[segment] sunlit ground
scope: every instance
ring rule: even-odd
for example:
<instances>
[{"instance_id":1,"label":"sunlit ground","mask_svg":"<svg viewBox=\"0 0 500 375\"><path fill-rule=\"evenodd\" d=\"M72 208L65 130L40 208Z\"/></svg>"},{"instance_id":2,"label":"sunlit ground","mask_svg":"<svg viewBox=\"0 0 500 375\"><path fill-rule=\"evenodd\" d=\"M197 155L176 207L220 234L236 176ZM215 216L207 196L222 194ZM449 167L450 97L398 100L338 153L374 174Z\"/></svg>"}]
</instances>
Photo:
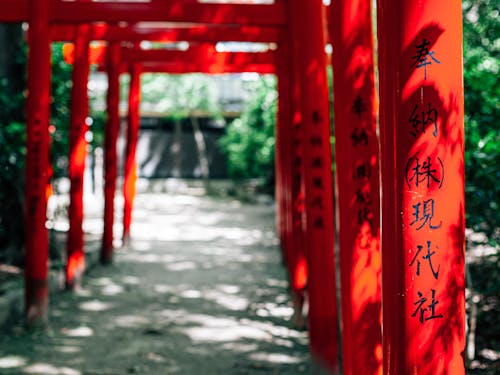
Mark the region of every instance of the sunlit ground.
<instances>
[{"instance_id":1,"label":"sunlit ground","mask_svg":"<svg viewBox=\"0 0 500 375\"><path fill-rule=\"evenodd\" d=\"M160 374L293 374L310 372L306 333L292 329L289 320L292 314L287 291L287 284L274 231L274 208L269 205L244 205L236 201L215 199L184 195L141 194L137 200L131 232L132 242L124 249L117 251L115 264L110 267L94 267L84 281L84 289L76 295L58 292L51 297L50 330L46 333L28 333L18 326L0 336L0 373L11 374ZM89 232L99 233L100 227L96 206L99 202L94 201L84 228ZM117 225L117 236L121 228Z\"/></svg>"}]
</instances>

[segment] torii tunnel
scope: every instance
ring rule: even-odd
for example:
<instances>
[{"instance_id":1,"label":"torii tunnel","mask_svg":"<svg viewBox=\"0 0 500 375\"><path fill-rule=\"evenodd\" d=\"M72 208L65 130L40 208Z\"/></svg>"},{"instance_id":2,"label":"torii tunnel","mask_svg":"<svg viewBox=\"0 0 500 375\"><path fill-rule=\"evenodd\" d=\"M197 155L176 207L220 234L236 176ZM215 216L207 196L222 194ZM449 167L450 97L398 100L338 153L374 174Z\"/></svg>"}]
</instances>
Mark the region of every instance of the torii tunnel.
<instances>
[{"instance_id":1,"label":"torii tunnel","mask_svg":"<svg viewBox=\"0 0 500 375\"><path fill-rule=\"evenodd\" d=\"M29 323L47 320L48 296L48 240L46 220L49 139L50 67L50 42L67 41L75 43L67 57L73 61L69 171L71 184L67 251L66 282L69 288L80 282L85 266L82 224L83 214L83 176L86 148L85 134L88 111L87 84L91 62L108 73L109 86L107 97L108 120L105 137L105 203L101 261L108 264L113 258L113 203L117 176L116 145L119 122L119 75L127 71L131 76L124 181L125 212L123 238L128 239L135 189L136 174L135 151L139 128L140 76L141 72L202 73L252 72L277 74L279 100L276 133L276 187L277 229L290 281L291 299L296 307L303 305L305 287L309 304L308 325L311 357L329 373L360 374L464 374L465 323L464 230L464 163L461 2L449 0L376 0L377 35L373 35L372 0L333 0L327 6L320 0L277 0L262 5L259 1L203 2L192 0L109 1L105 2L50 0L0 0L0 22L29 22L26 185L25 312ZM266 52L216 52L215 43L226 41L272 43L277 49ZM140 50L140 41L190 42L188 51ZM333 67L333 135L331 131L327 65ZM90 50L89 43L94 40L106 41L106 48ZM336 285L336 261L340 272L340 287ZM331 43L331 57L325 52L327 43ZM339 243L338 260L333 248ZM332 164L332 135L335 154Z\"/></svg>"}]
</instances>

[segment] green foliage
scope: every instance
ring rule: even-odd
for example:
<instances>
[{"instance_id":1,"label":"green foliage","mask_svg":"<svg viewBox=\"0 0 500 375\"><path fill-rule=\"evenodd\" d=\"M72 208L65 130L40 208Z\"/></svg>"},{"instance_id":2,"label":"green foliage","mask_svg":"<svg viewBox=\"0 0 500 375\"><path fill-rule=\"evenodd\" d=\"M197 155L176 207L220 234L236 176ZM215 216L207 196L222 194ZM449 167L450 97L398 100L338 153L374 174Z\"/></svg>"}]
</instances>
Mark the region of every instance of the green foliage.
<instances>
[{"instance_id":1,"label":"green foliage","mask_svg":"<svg viewBox=\"0 0 500 375\"><path fill-rule=\"evenodd\" d=\"M209 113L215 115L219 114L220 110L214 85L210 77L204 74L172 75L143 74L141 80L141 99L146 106L150 103L154 103L155 111L169 113L170 117L177 119L189 117L194 111Z\"/></svg>"},{"instance_id":2,"label":"green foliage","mask_svg":"<svg viewBox=\"0 0 500 375\"><path fill-rule=\"evenodd\" d=\"M0 150L0 210L0 249L9 245L12 249L1 254L4 259L16 263L20 262L21 253L19 249L23 240L23 207L24 185L24 168L26 152L25 144L26 140L25 94L22 90L26 85L25 75L15 75L11 72L4 78L0 78ZM67 65L63 60L61 44L56 43L52 45L52 91L51 122L53 131L51 149L51 156L55 177L66 175L68 144L69 116L69 105L71 85L71 66ZM12 43L20 43L23 47L18 50L18 55L13 57L17 65L15 70L19 72L26 72L27 49L25 44L21 41L12 41Z\"/></svg>"},{"instance_id":3,"label":"green foliage","mask_svg":"<svg viewBox=\"0 0 500 375\"><path fill-rule=\"evenodd\" d=\"M500 215L499 199L500 195L500 171L498 167L500 163L500 134L497 121L500 117L500 83L499 79L500 61L500 25L498 21L499 13L498 7L494 6L495 1L485 0L463 1L464 27L464 78L465 90L466 172L467 224L477 230L483 230L494 238L499 239Z\"/></svg>"},{"instance_id":4,"label":"green foliage","mask_svg":"<svg viewBox=\"0 0 500 375\"><path fill-rule=\"evenodd\" d=\"M69 141L70 109L70 100L72 84L71 76L72 74L72 66L65 63L62 52L62 43L52 43L52 62L51 113L51 123L55 128L52 134L51 153L51 160L54 170L54 177L67 176Z\"/></svg>"},{"instance_id":5,"label":"green foliage","mask_svg":"<svg viewBox=\"0 0 500 375\"><path fill-rule=\"evenodd\" d=\"M0 262L4 261L16 264L21 262L22 254L20 250L23 239L23 187L24 167L26 151L25 146L26 137L25 132L25 119L23 109L25 105L25 99L23 91L26 82L25 75L21 74L13 75L24 71L24 67L26 63L26 55L20 38L15 39L2 38L0 47L6 51L11 51L13 55L11 60L1 67L0 84L0 210L0 249L9 249L0 253ZM15 36L15 24L11 30ZM8 41L11 45L7 46Z\"/></svg>"},{"instance_id":6,"label":"green foliage","mask_svg":"<svg viewBox=\"0 0 500 375\"><path fill-rule=\"evenodd\" d=\"M228 126L226 134L221 140L220 144L228 157L228 166L230 178L243 179L264 177L270 180L274 174L274 130L276 119L277 95L275 78L266 77L251 83L249 89L255 92L241 118L235 120Z\"/></svg>"}]
</instances>

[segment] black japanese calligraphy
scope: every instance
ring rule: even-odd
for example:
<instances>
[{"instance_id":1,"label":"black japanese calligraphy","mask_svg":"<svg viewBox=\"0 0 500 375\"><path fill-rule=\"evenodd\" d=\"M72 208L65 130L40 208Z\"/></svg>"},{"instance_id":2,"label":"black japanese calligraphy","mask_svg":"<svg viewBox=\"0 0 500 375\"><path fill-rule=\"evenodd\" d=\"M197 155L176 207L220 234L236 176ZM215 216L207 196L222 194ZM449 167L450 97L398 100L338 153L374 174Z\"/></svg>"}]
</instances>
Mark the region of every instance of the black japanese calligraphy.
<instances>
[{"instance_id":1,"label":"black japanese calligraphy","mask_svg":"<svg viewBox=\"0 0 500 375\"><path fill-rule=\"evenodd\" d=\"M429 51L430 42L424 38L421 43L415 46L416 51L414 56L412 56L413 61L411 65L413 67L419 68L423 68L424 72L424 81L427 77L427 66L433 63L439 64L441 63L434 55L434 51Z\"/></svg>"},{"instance_id":2,"label":"black japanese calligraphy","mask_svg":"<svg viewBox=\"0 0 500 375\"><path fill-rule=\"evenodd\" d=\"M351 133L350 137L352 141L353 147L357 147L358 145L362 145L367 146L368 144L368 135L366 131L366 129L362 128L360 129L356 128L355 127Z\"/></svg>"},{"instance_id":3,"label":"black japanese calligraphy","mask_svg":"<svg viewBox=\"0 0 500 375\"><path fill-rule=\"evenodd\" d=\"M428 188L434 184L441 188L444 180L444 165L441 158L437 157L433 162L430 157L424 158L423 162L419 157L411 157L408 161L406 167L405 179L408 186L408 188L417 187L424 185Z\"/></svg>"},{"instance_id":4,"label":"black japanese calligraphy","mask_svg":"<svg viewBox=\"0 0 500 375\"><path fill-rule=\"evenodd\" d=\"M431 251L431 245L432 247L431 241L427 241L426 248L426 253L420 257L421 259L428 262L429 268L434 278L437 280L439 277L440 264L435 270L432 260L432 256L436 254L436 251ZM414 256L412 260L409 264L409 267L413 267L416 262L416 275L420 277L421 268L421 264L419 256L424 248L422 245L418 245Z\"/></svg>"},{"instance_id":5,"label":"black japanese calligraphy","mask_svg":"<svg viewBox=\"0 0 500 375\"><path fill-rule=\"evenodd\" d=\"M435 299L435 290L431 288L431 301L425 308L424 305L427 301L427 298L419 291L417 292L419 299L413 304L417 306L415 310L410 317L414 317L418 316L420 323L424 323L429 320L439 318L443 318L443 314L436 315L435 309L437 304L440 302Z\"/></svg>"},{"instance_id":6,"label":"black japanese calligraphy","mask_svg":"<svg viewBox=\"0 0 500 375\"><path fill-rule=\"evenodd\" d=\"M371 177L371 166L369 161L363 161L365 162L356 163L354 167L353 177L355 181L356 180L367 179Z\"/></svg>"},{"instance_id":7,"label":"black japanese calligraphy","mask_svg":"<svg viewBox=\"0 0 500 375\"><path fill-rule=\"evenodd\" d=\"M409 117L409 122L411 126L410 133L414 138L425 132L427 126L431 124L433 125L433 129L432 134L436 138L438 134L438 128L437 124L438 118L438 113L436 109L432 107L430 102L429 102L426 109L422 110L419 110L419 105L416 103L412 112Z\"/></svg>"},{"instance_id":8,"label":"black japanese calligraphy","mask_svg":"<svg viewBox=\"0 0 500 375\"><path fill-rule=\"evenodd\" d=\"M410 226L416 225L416 230L421 230L424 226L428 225L429 229L439 229L442 224L442 220L437 224L433 223L434 215L434 211L435 201L431 198L418 203L412 206L414 211L413 212L413 220L414 221L410 222Z\"/></svg>"},{"instance_id":9,"label":"black japanese calligraphy","mask_svg":"<svg viewBox=\"0 0 500 375\"><path fill-rule=\"evenodd\" d=\"M368 110L368 107L366 103L361 96L358 95L354 101L351 108L351 112L356 115L360 120L362 115L362 114Z\"/></svg>"}]
</instances>

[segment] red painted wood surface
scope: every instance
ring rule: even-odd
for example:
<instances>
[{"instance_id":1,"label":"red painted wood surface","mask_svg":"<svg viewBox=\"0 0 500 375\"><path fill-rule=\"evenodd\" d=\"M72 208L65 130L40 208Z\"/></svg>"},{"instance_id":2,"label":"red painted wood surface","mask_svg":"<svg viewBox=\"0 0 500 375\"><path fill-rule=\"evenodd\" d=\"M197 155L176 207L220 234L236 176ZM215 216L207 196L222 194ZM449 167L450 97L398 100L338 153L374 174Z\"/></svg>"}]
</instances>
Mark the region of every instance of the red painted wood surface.
<instances>
[{"instance_id":1,"label":"red painted wood surface","mask_svg":"<svg viewBox=\"0 0 500 375\"><path fill-rule=\"evenodd\" d=\"M146 23L145 25L138 24L125 26L111 25L105 23L91 24L91 30L90 39L94 40L139 42L143 41L170 42L186 41L191 42L221 42L225 41L244 42L276 43L280 41L282 29L277 27L237 26L219 26L201 25L193 24L188 27L184 26L172 26L172 24L165 24L160 27L153 27ZM52 41L65 41L70 42L74 40L77 25L52 24L50 30Z\"/></svg>"},{"instance_id":2,"label":"red painted wood surface","mask_svg":"<svg viewBox=\"0 0 500 375\"><path fill-rule=\"evenodd\" d=\"M287 266L290 278L292 274L291 263L293 259L293 248L295 245L291 236L292 226L291 184L291 144L292 140L290 130L291 126L290 99L290 86L288 63L288 50L287 46L281 45L278 55L277 73L278 83L278 119L275 131L276 145L276 170L279 171L278 198L279 215L281 244L285 265Z\"/></svg>"},{"instance_id":3,"label":"red painted wood surface","mask_svg":"<svg viewBox=\"0 0 500 375\"><path fill-rule=\"evenodd\" d=\"M69 228L67 242L66 284L68 288L78 287L85 268L83 225L83 190L85 163L87 154L87 143L85 136L88 129L87 120L89 112L87 86L90 66L89 61L89 24L78 25L78 31L75 41L75 60L72 73L71 108L69 140L69 177L71 185L70 191L69 220Z\"/></svg>"},{"instance_id":4,"label":"red painted wood surface","mask_svg":"<svg viewBox=\"0 0 500 375\"><path fill-rule=\"evenodd\" d=\"M255 26L281 26L285 25L284 8L281 3L267 5L257 4L215 4L180 1L124 2L89 2L50 0L51 10L49 16L51 22L67 23L106 22L168 22ZM0 22L23 22L28 21L29 0L0 0Z\"/></svg>"},{"instance_id":5,"label":"red painted wood surface","mask_svg":"<svg viewBox=\"0 0 500 375\"><path fill-rule=\"evenodd\" d=\"M274 66L276 59L275 52L271 51L254 53L250 52L218 52L213 44L192 45L188 50L184 51L176 50L133 50L126 48L122 48L122 61L125 66L121 69L128 69L127 65L136 62L141 62L144 68L149 67L150 70L158 69L162 69L182 72L200 71L214 74L219 73L243 71L253 71L266 73L275 71ZM90 53L90 63L99 65L101 69L106 69L106 47L103 45L91 46ZM74 60L74 46L71 42L63 45L63 55L66 62L72 64ZM185 65L184 69L178 68Z\"/></svg>"},{"instance_id":6,"label":"red painted wood surface","mask_svg":"<svg viewBox=\"0 0 500 375\"><path fill-rule=\"evenodd\" d=\"M307 286L308 272L307 268L306 255L307 246L305 240L305 194L304 175L305 177L304 150L305 144L301 110L300 105L300 94L299 79L297 59L295 55L291 55L292 60L289 78L290 79L291 113L291 125L289 131L291 134L291 182L292 228L293 255L292 276L292 298L297 309L295 312L295 322L297 326L301 326L303 317L302 312L304 302L304 291ZM291 53L297 52L292 50Z\"/></svg>"},{"instance_id":7,"label":"red painted wood surface","mask_svg":"<svg viewBox=\"0 0 500 375\"><path fill-rule=\"evenodd\" d=\"M187 51L177 51L157 49L143 50L139 50L127 49L123 50L123 59L129 62L163 62L182 58L186 60L201 61L212 64L220 63L239 64L251 62L254 63L271 63L275 62L275 55L273 51L261 52L221 52L217 51L214 45L208 44L203 44L196 46L191 46Z\"/></svg>"},{"instance_id":8,"label":"red painted wood surface","mask_svg":"<svg viewBox=\"0 0 500 375\"><path fill-rule=\"evenodd\" d=\"M341 287L343 374L382 374L381 300L381 284L379 167L378 162L378 140L376 128L376 119L372 30L371 25L371 0L336 0L329 8L332 22L329 30L333 46L332 62L333 68L335 151L339 221L339 250Z\"/></svg>"},{"instance_id":9,"label":"red painted wood surface","mask_svg":"<svg viewBox=\"0 0 500 375\"><path fill-rule=\"evenodd\" d=\"M123 231L123 241L126 242L130 235L130 230L132 215L133 204L136 191L137 170L136 155L136 149L138 140L140 124L140 77L141 73L139 64L133 64L130 73L130 80L128 104L128 114L127 141L125 153L123 194L124 198Z\"/></svg>"},{"instance_id":10,"label":"red painted wood surface","mask_svg":"<svg viewBox=\"0 0 500 375\"><path fill-rule=\"evenodd\" d=\"M280 139L279 120L276 125L277 125L275 132L275 190L276 212L275 222L276 230L277 235L279 240L282 258L282 262L286 262L286 256L284 242L283 227L284 229L283 220L283 203L282 182L281 159L281 150Z\"/></svg>"},{"instance_id":11,"label":"red painted wood surface","mask_svg":"<svg viewBox=\"0 0 500 375\"><path fill-rule=\"evenodd\" d=\"M276 211L276 229L282 254L282 261L286 263L287 259L286 251L285 224L284 222L285 218L284 187L283 156L283 143L282 139L283 115L281 111L281 106L283 103L283 99L280 95L279 78L278 79L278 90L279 100L281 100L281 105L278 100L278 106L277 119L275 129L275 189Z\"/></svg>"},{"instance_id":12,"label":"red painted wood surface","mask_svg":"<svg viewBox=\"0 0 500 375\"><path fill-rule=\"evenodd\" d=\"M138 63L141 67L141 71L144 73L157 73L180 74L196 73L211 74L220 74L241 73L246 72L250 73L269 74L276 74L275 64L269 63L240 63L236 64L230 63L217 63L213 64L202 61L184 61L179 58L179 61L173 62L148 62ZM126 73L129 69L129 64L124 62L120 66L120 73ZM105 66L98 66L98 71L105 71Z\"/></svg>"},{"instance_id":13,"label":"red painted wood surface","mask_svg":"<svg viewBox=\"0 0 500 375\"><path fill-rule=\"evenodd\" d=\"M282 79L287 81L286 87L288 91L287 106L288 115L287 136L290 144L288 152L290 156L289 161L290 176L289 181L289 198L290 244L288 260L287 264L290 282L292 303L294 310L291 322L298 327L306 326L303 314L303 307L305 300L304 290L307 286L307 276L306 247L304 239L304 226L305 222L304 201L304 172L303 153L304 143L301 119L301 110L297 50L297 42L290 31L279 48L286 48L285 53L284 65L286 69Z\"/></svg>"},{"instance_id":14,"label":"red painted wood surface","mask_svg":"<svg viewBox=\"0 0 500 375\"><path fill-rule=\"evenodd\" d=\"M135 62L164 63L168 62L173 63L180 61L193 61L210 65L217 62L231 64L248 64L252 63L257 64L275 63L275 54L273 51L257 52L219 52L213 43L193 44L186 50L151 49L147 50L124 48L121 49L122 59L130 63ZM107 49L104 43L91 45L89 58L91 64L107 65ZM66 63L70 64L74 63L74 43L63 43L63 56Z\"/></svg>"},{"instance_id":15,"label":"red painted wood surface","mask_svg":"<svg viewBox=\"0 0 500 375\"><path fill-rule=\"evenodd\" d=\"M378 0L378 11L380 90L380 119L383 229L382 233L383 295L383 338L384 374L461 374L465 373L463 353L465 347L464 258L464 173L461 3L456 1L406 0L398 2Z\"/></svg>"},{"instance_id":16,"label":"red painted wood surface","mask_svg":"<svg viewBox=\"0 0 500 375\"><path fill-rule=\"evenodd\" d=\"M48 291L48 237L45 224L47 203L46 188L48 183L49 159L49 135L48 131L50 112L50 49L48 20L49 6L49 0L31 0L30 5L30 28L28 36L29 49L28 60L27 134L26 176L25 189L25 223L26 237L25 260L25 311L28 322L35 324L42 323L47 319Z\"/></svg>"},{"instance_id":17,"label":"red painted wood surface","mask_svg":"<svg viewBox=\"0 0 500 375\"><path fill-rule=\"evenodd\" d=\"M104 197L105 201L104 208L104 227L103 240L101 252L101 260L104 264L112 261L113 251L114 200L116 187L117 169L117 139L120 125L119 110L119 100L120 96L119 89L119 74L120 54L120 44L117 42L111 42L108 48L108 85L107 104L108 122L105 131L105 151L104 170L105 176Z\"/></svg>"},{"instance_id":18,"label":"red painted wood surface","mask_svg":"<svg viewBox=\"0 0 500 375\"><path fill-rule=\"evenodd\" d=\"M305 196L307 260L308 270L309 324L311 352L315 360L332 372L338 372L337 318L334 249L333 197L332 186L329 108L326 69L325 39L323 25L323 5L321 0L313 0L306 2L290 2L292 33L297 40L301 95L302 121L305 143L304 148Z\"/></svg>"}]
</instances>

